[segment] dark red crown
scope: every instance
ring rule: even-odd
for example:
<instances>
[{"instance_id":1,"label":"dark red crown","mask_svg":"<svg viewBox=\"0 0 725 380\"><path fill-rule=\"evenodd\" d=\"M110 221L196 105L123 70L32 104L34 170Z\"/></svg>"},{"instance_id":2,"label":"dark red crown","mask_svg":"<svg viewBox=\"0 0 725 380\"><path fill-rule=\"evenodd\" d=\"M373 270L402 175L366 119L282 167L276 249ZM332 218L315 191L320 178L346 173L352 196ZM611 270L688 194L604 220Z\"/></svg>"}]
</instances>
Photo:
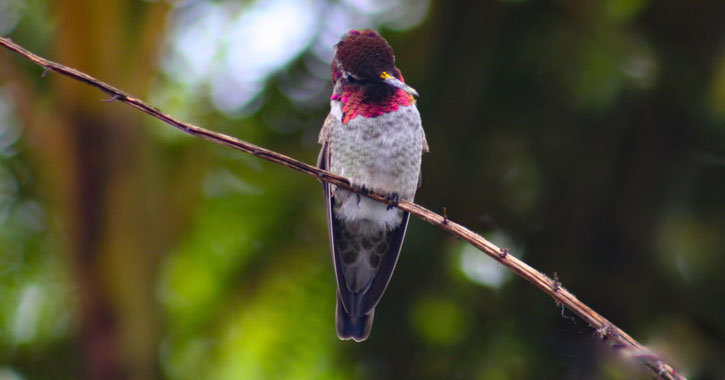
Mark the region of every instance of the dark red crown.
<instances>
[{"instance_id":1,"label":"dark red crown","mask_svg":"<svg viewBox=\"0 0 725 380\"><path fill-rule=\"evenodd\" d=\"M394 69L394 56L393 51L389 44L375 30L351 30L337 45L336 57L345 71L352 73L362 79L377 79L383 71Z\"/></svg>"}]
</instances>

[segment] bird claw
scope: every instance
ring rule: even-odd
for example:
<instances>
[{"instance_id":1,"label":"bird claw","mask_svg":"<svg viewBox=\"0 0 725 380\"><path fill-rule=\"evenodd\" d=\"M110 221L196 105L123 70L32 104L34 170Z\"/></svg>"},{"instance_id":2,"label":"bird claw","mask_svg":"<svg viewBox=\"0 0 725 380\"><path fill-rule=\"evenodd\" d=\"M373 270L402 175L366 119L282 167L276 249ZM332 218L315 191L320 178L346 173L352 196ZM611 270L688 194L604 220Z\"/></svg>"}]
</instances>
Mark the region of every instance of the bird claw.
<instances>
[{"instance_id":1,"label":"bird claw","mask_svg":"<svg viewBox=\"0 0 725 380\"><path fill-rule=\"evenodd\" d=\"M366 195L370 194L371 190L369 189L364 185L360 185L360 186L356 188L363 194Z\"/></svg>"},{"instance_id":2,"label":"bird claw","mask_svg":"<svg viewBox=\"0 0 725 380\"><path fill-rule=\"evenodd\" d=\"M370 194L371 191L364 185L354 185L352 186L356 191L357 189L356 198L356 204L359 208L359 206L361 199L361 194L366 195Z\"/></svg>"},{"instance_id":3,"label":"bird claw","mask_svg":"<svg viewBox=\"0 0 725 380\"><path fill-rule=\"evenodd\" d=\"M398 206L400 199L400 197L398 193L391 193L393 194L389 194L386 196L386 200L390 201L392 203L388 205L387 210L389 210L393 208Z\"/></svg>"}]
</instances>

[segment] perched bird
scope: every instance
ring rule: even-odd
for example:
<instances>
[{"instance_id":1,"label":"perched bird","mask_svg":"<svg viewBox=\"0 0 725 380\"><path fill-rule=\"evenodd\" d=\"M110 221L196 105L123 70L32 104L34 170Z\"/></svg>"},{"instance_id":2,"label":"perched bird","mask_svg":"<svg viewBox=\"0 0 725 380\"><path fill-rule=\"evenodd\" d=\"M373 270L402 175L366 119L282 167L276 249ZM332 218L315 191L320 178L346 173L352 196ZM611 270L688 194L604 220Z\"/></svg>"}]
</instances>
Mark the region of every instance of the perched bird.
<instances>
[{"instance_id":1,"label":"perched bird","mask_svg":"<svg viewBox=\"0 0 725 380\"><path fill-rule=\"evenodd\" d=\"M417 92L405 83L400 71L396 66L392 47L374 30L352 30L337 44L332 66L333 93L330 99L331 109L319 135L319 141L322 146L317 166L350 179L354 187L385 194L392 200L412 200L420 183L421 156L428 148L419 113L416 107ZM328 228L337 283L336 329L339 339L365 340L370 334L375 308L387 287L397 262L409 219L409 213L323 182L323 191L327 210Z\"/></svg>"}]
</instances>

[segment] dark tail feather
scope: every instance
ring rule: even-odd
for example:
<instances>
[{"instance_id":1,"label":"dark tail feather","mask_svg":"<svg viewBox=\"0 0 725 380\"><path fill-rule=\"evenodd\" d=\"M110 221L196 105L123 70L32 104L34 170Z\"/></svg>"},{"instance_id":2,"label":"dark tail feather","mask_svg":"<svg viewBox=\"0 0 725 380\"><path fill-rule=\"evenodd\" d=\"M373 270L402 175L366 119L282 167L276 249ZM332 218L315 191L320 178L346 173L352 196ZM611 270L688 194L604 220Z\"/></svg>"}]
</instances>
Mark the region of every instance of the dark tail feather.
<instances>
[{"instance_id":1,"label":"dark tail feather","mask_svg":"<svg viewBox=\"0 0 725 380\"><path fill-rule=\"evenodd\" d=\"M358 343L367 339L370 333L373 321L374 313L374 308L369 314L358 317L353 317L345 311L338 294L336 318L336 328L339 339L344 340L352 339Z\"/></svg>"}]
</instances>

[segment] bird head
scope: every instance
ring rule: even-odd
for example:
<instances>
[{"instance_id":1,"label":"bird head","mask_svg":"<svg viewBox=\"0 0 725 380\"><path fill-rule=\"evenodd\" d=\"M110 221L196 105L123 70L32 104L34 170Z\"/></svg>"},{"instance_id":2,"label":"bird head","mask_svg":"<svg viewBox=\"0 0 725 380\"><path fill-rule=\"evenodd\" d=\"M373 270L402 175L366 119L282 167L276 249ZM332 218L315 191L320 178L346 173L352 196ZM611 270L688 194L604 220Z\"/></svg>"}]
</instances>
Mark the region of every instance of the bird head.
<instances>
[{"instance_id":1,"label":"bird head","mask_svg":"<svg viewBox=\"0 0 725 380\"><path fill-rule=\"evenodd\" d=\"M416 90L404 83L400 70L395 65L395 59L392 48L375 30L352 30L335 46L336 52L332 64L332 76L333 84L353 89L362 90L367 98L382 98L392 95L399 89L413 96L418 97Z\"/></svg>"}]
</instances>

